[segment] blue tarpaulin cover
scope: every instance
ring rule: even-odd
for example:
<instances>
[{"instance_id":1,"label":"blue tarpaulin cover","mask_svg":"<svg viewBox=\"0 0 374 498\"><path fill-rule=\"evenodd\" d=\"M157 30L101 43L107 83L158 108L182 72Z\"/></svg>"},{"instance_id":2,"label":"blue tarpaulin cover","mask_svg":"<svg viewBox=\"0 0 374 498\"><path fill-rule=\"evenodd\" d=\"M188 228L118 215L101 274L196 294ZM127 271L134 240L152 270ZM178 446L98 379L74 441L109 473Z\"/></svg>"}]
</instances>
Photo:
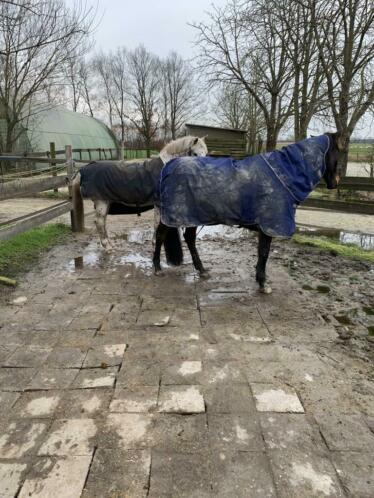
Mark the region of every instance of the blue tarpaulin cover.
<instances>
[{"instance_id":1,"label":"blue tarpaulin cover","mask_svg":"<svg viewBox=\"0 0 374 498\"><path fill-rule=\"evenodd\" d=\"M323 135L314 137L286 146L279 150L238 160L228 157L180 157L172 160L165 165L161 173L158 196L161 213L161 219L164 224L171 227L219 224L234 225L256 225L268 236L291 237L295 231L295 211L298 204L304 200L320 181L325 171L325 158L329 145L329 136Z\"/></svg>"}]
</instances>

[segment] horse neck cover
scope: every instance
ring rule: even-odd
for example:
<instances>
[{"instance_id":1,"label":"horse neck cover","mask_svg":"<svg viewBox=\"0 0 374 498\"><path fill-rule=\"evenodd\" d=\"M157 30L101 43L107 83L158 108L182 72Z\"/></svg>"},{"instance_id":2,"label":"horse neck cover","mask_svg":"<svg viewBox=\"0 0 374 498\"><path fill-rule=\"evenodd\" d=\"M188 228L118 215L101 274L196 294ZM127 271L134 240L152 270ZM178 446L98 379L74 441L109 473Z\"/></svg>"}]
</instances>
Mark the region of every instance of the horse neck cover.
<instances>
[{"instance_id":1,"label":"horse neck cover","mask_svg":"<svg viewBox=\"0 0 374 498\"><path fill-rule=\"evenodd\" d=\"M81 191L84 198L122 203L129 206L152 206L154 203L154 197L155 191L163 164L161 158L155 158L139 163L127 163L124 161L109 161L93 162L85 166L80 169L81 181Z\"/></svg>"},{"instance_id":2,"label":"horse neck cover","mask_svg":"<svg viewBox=\"0 0 374 498\"><path fill-rule=\"evenodd\" d=\"M326 168L325 158L329 145L329 136L323 135L318 137L313 137L268 153L247 157L241 160L236 160L230 157L179 157L167 163L161 173L158 195L158 201L161 211L161 219L164 224L171 227L219 224L256 226L268 236L291 237L295 231L295 213L297 205L304 200L320 181Z\"/></svg>"}]
</instances>

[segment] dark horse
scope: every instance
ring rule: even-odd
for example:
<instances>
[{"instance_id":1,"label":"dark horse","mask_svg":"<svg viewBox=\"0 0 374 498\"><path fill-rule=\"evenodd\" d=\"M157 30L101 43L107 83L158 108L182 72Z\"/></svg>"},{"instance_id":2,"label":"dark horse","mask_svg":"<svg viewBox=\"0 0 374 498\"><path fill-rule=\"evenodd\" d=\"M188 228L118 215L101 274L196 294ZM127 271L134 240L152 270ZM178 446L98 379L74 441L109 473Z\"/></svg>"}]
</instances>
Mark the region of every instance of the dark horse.
<instances>
[{"instance_id":1,"label":"dark horse","mask_svg":"<svg viewBox=\"0 0 374 498\"><path fill-rule=\"evenodd\" d=\"M271 289L266 283L266 265L273 237L290 238L295 231L295 212L297 207L317 185L323 177L329 190L337 188L339 178L337 169L338 155L338 133L327 133L318 137L313 137L287 146L273 152L247 157L239 161L225 157L188 157L174 159L165 166L161 174L158 203L161 213L161 220L156 231L156 241L153 260L155 273L161 272L160 250L170 227L186 227L184 237L192 257L194 266L201 274L205 271L195 245L197 226L204 225L223 224L242 227L259 232L258 257L256 268L256 279L262 293L270 293Z\"/></svg>"}]
</instances>

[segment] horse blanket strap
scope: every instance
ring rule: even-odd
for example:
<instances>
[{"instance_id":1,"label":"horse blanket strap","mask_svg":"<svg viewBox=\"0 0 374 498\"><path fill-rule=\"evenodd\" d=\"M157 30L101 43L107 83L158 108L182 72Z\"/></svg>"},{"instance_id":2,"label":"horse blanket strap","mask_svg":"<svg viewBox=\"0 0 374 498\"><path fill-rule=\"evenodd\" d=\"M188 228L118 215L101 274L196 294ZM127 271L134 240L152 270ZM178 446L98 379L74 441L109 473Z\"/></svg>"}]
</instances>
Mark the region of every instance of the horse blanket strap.
<instances>
[{"instance_id":1,"label":"horse blanket strap","mask_svg":"<svg viewBox=\"0 0 374 498\"><path fill-rule=\"evenodd\" d=\"M298 204L304 200L320 181L325 170L325 158L329 145L329 136L324 135L301 141L270 153L247 157L237 161L230 157L182 157L174 159L166 164L161 173L157 202L160 206L161 219L164 224L171 227L208 225L217 224L258 226L266 235L289 238L295 231L295 211Z\"/></svg>"},{"instance_id":2,"label":"horse blanket strap","mask_svg":"<svg viewBox=\"0 0 374 498\"><path fill-rule=\"evenodd\" d=\"M160 172L163 166L163 161L159 158L155 158L139 163L127 163L124 161L108 161L92 162L80 169L81 181L81 192L83 197L95 200L103 200L115 203L122 203L126 206L133 207L135 213L139 213L143 211L142 207L153 206L154 202L155 187L158 183Z\"/></svg>"}]
</instances>

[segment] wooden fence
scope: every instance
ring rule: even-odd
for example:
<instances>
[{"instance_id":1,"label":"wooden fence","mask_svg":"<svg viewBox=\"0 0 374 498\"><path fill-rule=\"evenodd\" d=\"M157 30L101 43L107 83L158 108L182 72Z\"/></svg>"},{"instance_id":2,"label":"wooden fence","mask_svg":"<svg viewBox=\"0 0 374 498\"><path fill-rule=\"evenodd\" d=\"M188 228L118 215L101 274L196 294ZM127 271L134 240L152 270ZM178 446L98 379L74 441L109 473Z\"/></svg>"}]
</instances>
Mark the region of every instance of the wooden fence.
<instances>
[{"instance_id":1,"label":"wooden fence","mask_svg":"<svg viewBox=\"0 0 374 498\"><path fill-rule=\"evenodd\" d=\"M26 196L68 185L69 189L69 200L64 201L44 209L13 219L0 223L0 241L4 241L18 234L40 225L70 211L71 217L71 224L73 232L79 232L84 230L84 219L83 204L81 196L71 188L71 183L75 170L74 161L72 157L72 146L65 146L65 157L64 159L14 156L1 156L0 160L17 161L39 161L41 159L46 162L62 165L67 174L57 174L51 177L31 178L17 178L17 179L0 183L0 202L9 199Z\"/></svg>"}]
</instances>

